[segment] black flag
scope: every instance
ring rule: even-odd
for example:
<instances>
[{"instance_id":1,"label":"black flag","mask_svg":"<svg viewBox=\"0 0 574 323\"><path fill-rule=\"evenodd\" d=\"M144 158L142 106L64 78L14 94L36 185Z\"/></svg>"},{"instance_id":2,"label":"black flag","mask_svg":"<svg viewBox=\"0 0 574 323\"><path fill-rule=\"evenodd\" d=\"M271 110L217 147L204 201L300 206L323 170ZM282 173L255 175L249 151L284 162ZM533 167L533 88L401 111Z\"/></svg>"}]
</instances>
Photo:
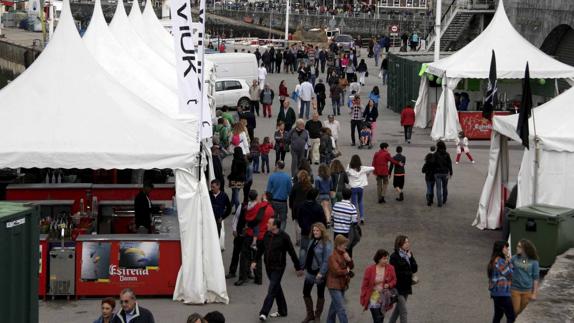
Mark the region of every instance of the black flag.
<instances>
[{"instance_id":1,"label":"black flag","mask_svg":"<svg viewBox=\"0 0 574 323\"><path fill-rule=\"evenodd\" d=\"M489 120L492 120L492 116L494 108L498 104L497 81L496 62L495 53L493 49L492 54L489 76L489 79L487 91L485 97L484 105L482 114L484 119L485 118Z\"/></svg>"},{"instance_id":2,"label":"black flag","mask_svg":"<svg viewBox=\"0 0 574 323\"><path fill-rule=\"evenodd\" d=\"M528 62L526 66L525 75L523 81L523 86L522 97L517 127L517 132L520 137L522 141L522 145L527 149L529 149L529 119L531 115L532 105L532 94L530 84L529 67Z\"/></svg>"}]
</instances>

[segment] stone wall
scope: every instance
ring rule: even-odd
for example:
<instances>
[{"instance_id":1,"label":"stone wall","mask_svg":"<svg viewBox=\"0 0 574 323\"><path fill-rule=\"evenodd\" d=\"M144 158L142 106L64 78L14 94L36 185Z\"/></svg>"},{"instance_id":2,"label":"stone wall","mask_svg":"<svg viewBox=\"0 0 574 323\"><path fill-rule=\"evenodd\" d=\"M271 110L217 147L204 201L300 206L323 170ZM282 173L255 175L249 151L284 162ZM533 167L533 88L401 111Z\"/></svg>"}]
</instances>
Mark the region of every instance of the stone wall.
<instances>
[{"instance_id":1,"label":"stone wall","mask_svg":"<svg viewBox=\"0 0 574 323\"><path fill-rule=\"evenodd\" d=\"M388 33L389 27L395 24L399 25L401 31L411 32L415 30L425 35L432 28L433 20L431 16L424 14L415 14L411 16L393 15L381 15L380 18L354 17L335 17L336 27L340 28L342 33L346 34L359 35L366 37ZM246 16L253 17L253 24L268 27L270 26L275 29L284 31L285 27L285 15L276 13L264 12L254 12L227 10L218 10L208 9L208 13L212 13L218 15L227 17L242 21ZM328 27L332 18L328 15L318 15L290 14L289 25L290 32L293 33L299 24L302 24L305 29L318 28L323 26ZM209 14L208 16L208 25L209 23Z\"/></svg>"},{"instance_id":2,"label":"stone wall","mask_svg":"<svg viewBox=\"0 0 574 323\"><path fill-rule=\"evenodd\" d=\"M22 73L36 58L40 53L40 51L35 49L29 48L23 46L0 40L0 70L7 71L14 75L18 75Z\"/></svg>"},{"instance_id":3,"label":"stone wall","mask_svg":"<svg viewBox=\"0 0 574 323\"><path fill-rule=\"evenodd\" d=\"M536 322L553 323L569 323L574 322L574 289L572 288L574 280L574 247L556 258L555 262L544 279L538 294L538 299L530 303L517 319L515 323L532 323Z\"/></svg>"},{"instance_id":4,"label":"stone wall","mask_svg":"<svg viewBox=\"0 0 574 323\"><path fill-rule=\"evenodd\" d=\"M574 28L574 1L570 0L554 0L550 1L530 0L504 0L505 7L511 22L514 26L522 35L536 46L540 47L551 31L559 25L566 24Z\"/></svg>"}]
</instances>

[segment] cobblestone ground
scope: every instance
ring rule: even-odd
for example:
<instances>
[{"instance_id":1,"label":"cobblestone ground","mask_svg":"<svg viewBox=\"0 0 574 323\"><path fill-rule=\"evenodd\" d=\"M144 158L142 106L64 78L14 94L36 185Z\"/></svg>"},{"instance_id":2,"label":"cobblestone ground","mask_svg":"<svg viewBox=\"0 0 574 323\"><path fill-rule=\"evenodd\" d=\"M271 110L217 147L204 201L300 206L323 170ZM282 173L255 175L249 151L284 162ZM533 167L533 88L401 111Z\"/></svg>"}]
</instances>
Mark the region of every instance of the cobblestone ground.
<instances>
[{"instance_id":1,"label":"cobblestone ground","mask_svg":"<svg viewBox=\"0 0 574 323\"><path fill-rule=\"evenodd\" d=\"M408 300L409 322L445 322L485 322L491 320L492 308L487 289L486 266L493 241L501 236L500 231L481 231L471 226L477 208L479 196L487 173L489 142L471 142L471 151L478 163L472 164L465 160L459 165L454 165L454 175L449 184L449 197L447 205L441 209L426 206L424 177L421 173L422 161L432 143L429 136L430 130L414 129L412 144L404 144L403 136L398 114L386 109L386 88L382 87L383 101L381 105L376 136L376 146L383 141L389 142L392 152L398 144L403 145L407 160L406 169L405 201L399 202L390 194L386 204L376 204L376 179L371 176L365 194L366 223L363 229L364 237L354 250L356 274L346 295L348 313L350 322L371 322L370 313L363 311L359 303L360 285L364 268L369 264L376 249L381 248L392 250L395 236L400 233L408 235L419 266L419 284L414 287L414 293ZM221 311L227 318L227 322L238 323L256 322L267 287L267 278L262 286L247 284L240 287L233 286L233 280L228 280L229 305L186 306L172 301L168 298L140 298L140 304L153 311L157 322L185 322L189 313L198 312L204 314L213 310ZM99 300L88 299L70 302L60 301L40 302L40 322L91 322L98 317ZM304 306L302 298L303 279L297 277L290 264L282 281L289 308L289 317L269 320L271 322L300 322L304 317ZM347 112L338 118L342 126L342 134L339 139L343 155L341 159L346 166L353 154L359 154L364 164L370 164L374 150L360 150L350 146L350 117ZM274 119L257 118L257 137L272 136L278 105L277 100L273 107ZM297 74L283 74L269 74L267 81L277 93L280 80L286 80L289 91L294 89ZM374 85L379 85L378 70L372 59L367 59L370 75L361 93L366 96ZM513 145L511 152L511 169L517 171L521 155L519 148ZM228 234L223 258L227 269L231 257L232 249L232 237ZM253 188L262 192L266 186L267 175L256 174ZM293 235L294 223L288 223L287 231ZM227 172L231 162L228 157L224 162L224 167ZM448 149L454 159L454 144L450 143ZM328 101L325 111L330 112L331 106ZM331 303L327 295L326 309ZM289 153L285 164L290 165ZM231 223L226 223L228 233Z\"/></svg>"}]
</instances>

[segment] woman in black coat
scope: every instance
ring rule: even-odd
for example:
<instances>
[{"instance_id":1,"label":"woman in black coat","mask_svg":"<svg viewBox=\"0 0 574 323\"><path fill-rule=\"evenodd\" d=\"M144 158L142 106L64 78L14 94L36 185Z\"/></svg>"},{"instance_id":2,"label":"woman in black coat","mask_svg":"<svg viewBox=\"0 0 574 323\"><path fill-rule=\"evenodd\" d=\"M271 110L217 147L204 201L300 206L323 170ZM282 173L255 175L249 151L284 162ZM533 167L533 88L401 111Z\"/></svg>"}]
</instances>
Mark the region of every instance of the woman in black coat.
<instances>
[{"instance_id":1,"label":"woman in black coat","mask_svg":"<svg viewBox=\"0 0 574 323\"><path fill-rule=\"evenodd\" d=\"M416 277L414 280L414 274L417 272L418 268L416 261L410 250L410 244L407 236L400 235L395 238L395 250L390 257L390 264L394 267L397 279L397 283L396 288L398 292L398 300L389 322L396 322L399 317L401 322L407 322L407 312L406 303L408 296L412 294L412 285L417 282Z\"/></svg>"},{"instance_id":2,"label":"woman in black coat","mask_svg":"<svg viewBox=\"0 0 574 323\"><path fill-rule=\"evenodd\" d=\"M229 185L232 190L232 197L231 202L235 207L236 210L240 204L239 197L239 193L243 188L246 178L247 161L241 147L235 147L233 157L230 174L228 175Z\"/></svg>"}]
</instances>

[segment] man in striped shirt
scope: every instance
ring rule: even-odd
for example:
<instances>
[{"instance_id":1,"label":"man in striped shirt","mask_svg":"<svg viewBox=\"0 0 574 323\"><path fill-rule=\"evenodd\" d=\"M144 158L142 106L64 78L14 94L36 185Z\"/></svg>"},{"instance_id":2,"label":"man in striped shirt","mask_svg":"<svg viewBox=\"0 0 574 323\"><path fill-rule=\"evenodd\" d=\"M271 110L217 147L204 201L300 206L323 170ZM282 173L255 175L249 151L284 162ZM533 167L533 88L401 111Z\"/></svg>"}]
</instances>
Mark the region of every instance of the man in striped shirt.
<instances>
[{"instance_id":1,"label":"man in striped shirt","mask_svg":"<svg viewBox=\"0 0 574 323\"><path fill-rule=\"evenodd\" d=\"M335 237L340 234L348 238L352 223L357 223L357 212L356 208L350 200L352 193L350 189L344 188L342 191L342 201L336 203L333 207L332 217L333 225L333 232Z\"/></svg>"}]
</instances>

